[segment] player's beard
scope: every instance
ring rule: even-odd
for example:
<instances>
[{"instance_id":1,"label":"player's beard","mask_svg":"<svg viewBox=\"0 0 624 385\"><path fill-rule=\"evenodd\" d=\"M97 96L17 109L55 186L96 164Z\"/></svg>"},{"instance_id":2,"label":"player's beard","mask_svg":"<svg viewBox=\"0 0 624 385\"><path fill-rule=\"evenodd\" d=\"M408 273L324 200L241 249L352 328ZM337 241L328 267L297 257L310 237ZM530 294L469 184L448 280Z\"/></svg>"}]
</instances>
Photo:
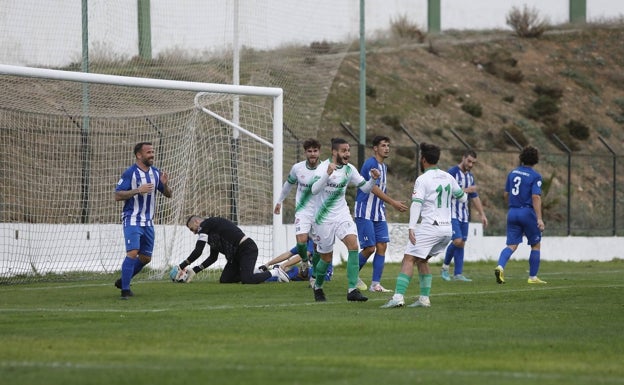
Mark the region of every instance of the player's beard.
<instances>
[{"instance_id":1,"label":"player's beard","mask_svg":"<svg viewBox=\"0 0 624 385\"><path fill-rule=\"evenodd\" d=\"M154 158L144 158L142 162L146 167L150 167L152 166L154 162Z\"/></svg>"}]
</instances>

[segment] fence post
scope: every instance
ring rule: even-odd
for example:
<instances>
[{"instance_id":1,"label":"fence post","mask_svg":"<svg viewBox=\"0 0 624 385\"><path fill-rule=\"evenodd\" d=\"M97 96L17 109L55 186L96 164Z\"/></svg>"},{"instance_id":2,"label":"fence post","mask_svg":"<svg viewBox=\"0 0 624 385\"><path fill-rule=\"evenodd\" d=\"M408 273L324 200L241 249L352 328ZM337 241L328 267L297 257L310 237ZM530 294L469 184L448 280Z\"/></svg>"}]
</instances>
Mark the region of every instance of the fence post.
<instances>
[{"instance_id":1,"label":"fence post","mask_svg":"<svg viewBox=\"0 0 624 385\"><path fill-rule=\"evenodd\" d=\"M420 170L419 168L420 160L420 145L409 132L403 124L401 123L399 126L405 135L415 144L416 150L416 160L417 164L416 171L416 178L418 178Z\"/></svg>"},{"instance_id":2,"label":"fence post","mask_svg":"<svg viewBox=\"0 0 624 385\"><path fill-rule=\"evenodd\" d=\"M461 137L453 128L449 128L449 129L454 136L463 144L466 149L470 149L472 147L462 138Z\"/></svg>"},{"instance_id":3,"label":"fence post","mask_svg":"<svg viewBox=\"0 0 624 385\"><path fill-rule=\"evenodd\" d=\"M521 151L522 149L522 147L518 141L506 130L503 130L504 134L509 138L518 149L519 150Z\"/></svg>"},{"instance_id":4,"label":"fence post","mask_svg":"<svg viewBox=\"0 0 624 385\"><path fill-rule=\"evenodd\" d=\"M355 135L355 134L351 127L350 123L346 122L341 122L340 125L355 141L359 142L359 139L357 135Z\"/></svg>"},{"instance_id":5,"label":"fence post","mask_svg":"<svg viewBox=\"0 0 624 385\"><path fill-rule=\"evenodd\" d=\"M139 48L139 56L145 60L152 60L151 32L151 19L150 0L137 0L138 8L138 26Z\"/></svg>"},{"instance_id":6,"label":"fence post","mask_svg":"<svg viewBox=\"0 0 624 385\"><path fill-rule=\"evenodd\" d=\"M440 33L441 29L441 9L440 0L428 0L428 4L427 8L428 12L428 33L432 34L435 33Z\"/></svg>"},{"instance_id":7,"label":"fence post","mask_svg":"<svg viewBox=\"0 0 624 385\"><path fill-rule=\"evenodd\" d=\"M557 135L553 133L552 136L567 153L568 154L567 175L567 235L570 236L571 234L571 153L572 153L569 147L563 142L560 139Z\"/></svg>"},{"instance_id":8,"label":"fence post","mask_svg":"<svg viewBox=\"0 0 624 385\"><path fill-rule=\"evenodd\" d=\"M298 163L301 159L300 139L299 138L288 126L284 121L283 124L283 129L291 135L295 141L296 145L296 150L295 152L296 156L296 160Z\"/></svg>"},{"instance_id":9,"label":"fence post","mask_svg":"<svg viewBox=\"0 0 624 385\"><path fill-rule=\"evenodd\" d=\"M613 214L612 219L612 235L615 236L617 232L616 233L617 225L616 219L617 217L616 213L617 205L617 190L616 167L617 161L616 154L613 149L609 146L602 136L599 135L598 138L613 156L612 173L612 210Z\"/></svg>"},{"instance_id":10,"label":"fence post","mask_svg":"<svg viewBox=\"0 0 624 385\"><path fill-rule=\"evenodd\" d=\"M586 22L586 11L587 7L586 0L569 0L569 19L570 23L581 23L581 24Z\"/></svg>"}]
</instances>

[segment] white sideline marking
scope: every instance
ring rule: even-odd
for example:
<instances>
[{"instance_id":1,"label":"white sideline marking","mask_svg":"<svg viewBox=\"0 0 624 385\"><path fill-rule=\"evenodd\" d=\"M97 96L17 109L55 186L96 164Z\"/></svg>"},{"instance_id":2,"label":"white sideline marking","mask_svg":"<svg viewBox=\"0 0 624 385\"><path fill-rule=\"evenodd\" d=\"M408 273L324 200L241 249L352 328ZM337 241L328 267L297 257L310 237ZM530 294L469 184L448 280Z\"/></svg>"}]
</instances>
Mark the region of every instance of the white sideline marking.
<instances>
[{"instance_id":1,"label":"white sideline marking","mask_svg":"<svg viewBox=\"0 0 624 385\"><path fill-rule=\"evenodd\" d=\"M437 375L443 374L448 377L463 376L468 376L494 378L505 378L535 380L563 380L573 378L576 380L581 380L587 383L592 383L598 380L602 383L607 383L620 384L624 383L624 379L615 377L593 376L572 374L548 373L490 371L476 370L472 371L460 370L443 370L409 369L404 371L405 375L416 376L420 374ZM26 361L0 361L0 368L39 368L62 369L82 369L86 370L97 369L130 369L134 368L144 370L160 371L169 370L179 370L178 366L170 366L161 364L152 366L143 364L138 365L130 363L126 364L110 363L112 364L86 363L62 362ZM237 364L230 365L222 365L222 367L234 370L255 370L260 366ZM344 369L338 367L329 367L325 366L322 371L338 373ZM313 372L316 372L317 368L312 368ZM262 368L267 368L263 364ZM305 371L305 367L300 368Z\"/></svg>"},{"instance_id":2,"label":"white sideline marking","mask_svg":"<svg viewBox=\"0 0 624 385\"><path fill-rule=\"evenodd\" d=\"M34 308L30 309L18 308L0 308L0 313L13 312L17 313L44 312L75 313L153 313L172 311L178 311L174 308L148 309L108 308L95 309L93 308ZM501 294L527 292L561 290L585 288L624 288L624 284L606 285L580 285L550 286L534 286L523 289L506 290L502 289L498 290L474 291L473 292L465 291L453 293L444 293L432 294L431 297L459 296L478 295ZM195 310L228 310L238 308L252 309L257 308L269 308L273 307L277 308L305 306L326 306L331 305L344 304L342 296L339 300L322 303L313 302L310 294L310 302L298 303L293 303L246 305L233 306L231 305L225 305L198 307L194 306ZM374 302L387 301L387 297L381 298L369 298L369 302Z\"/></svg>"}]
</instances>

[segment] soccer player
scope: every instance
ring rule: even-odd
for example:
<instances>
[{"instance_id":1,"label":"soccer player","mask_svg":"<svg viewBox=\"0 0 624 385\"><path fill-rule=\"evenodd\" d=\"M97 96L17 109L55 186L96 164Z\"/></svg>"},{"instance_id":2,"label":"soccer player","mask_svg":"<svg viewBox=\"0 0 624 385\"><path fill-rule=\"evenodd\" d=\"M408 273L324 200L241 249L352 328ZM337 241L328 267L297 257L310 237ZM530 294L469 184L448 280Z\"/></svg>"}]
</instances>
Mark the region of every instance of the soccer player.
<instances>
[{"instance_id":1,"label":"soccer player","mask_svg":"<svg viewBox=\"0 0 624 385\"><path fill-rule=\"evenodd\" d=\"M250 238L235 224L227 219L219 217L211 217L205 218L195 215L188 217L186 225L192 233L199 235L194 249L185 260L171 270L170 277L177 282L185 270L189 274L186 282L190 282L197 273L210 266L216 262L220 253L224 255L227 261L220 277L220 283L230 283L257 284L265 281L272 276L277 277L284 282L290 281L287 275L281 268L256 273L254 270L258 255L258 249L256 243ZM201 256L207 243L210 247L210 254L201 264L190 269L185 269Z\"/></svg>"},{"instance_id":2,"label":"soccer player","mask_svg":"<svg viewBox=\"0 0 624 385\"><path fill-rule=\"evenodd\" d=\"M449 269L451 261L454 259L455 263L454 268L453 280L458 281L470 282L471 280L463 275L464 252L465 243L467 239L470 219L469 202L473 203L480 216L484 228L487 227L488 221L478 194L474 176L471 171L476 162L477 155L474 150L469 149L464 152L461 162L458 165L451 167L448 171L456 180L468 197L468 202L462 203L455 199L452 200L452 241L447 248L441 272L442 279L446 281L450 281Z\"/></svg>"},{"instance_id":3,"label":"soccer player","mask_svg":"<svg viewBox=\"0 0 624 385\"><path fill-rule=\"evenodd\" d=\"M271 266L285 261L287 263L280 265L285 269L296 264L301 261L297 245L294 246L294 247L282 253L276 257L270 260L265 264L261 265L259 268L262 270L267 270L269 266ZM309 260L314 250L314 244L311 239L308 239L306 246L306 253Z\"/></svg>"},{"instance_id":4,"label":"soccer player","mask_svg":"<svg viewBox=\"0 0 624 385\"><path fill-rule=\"evenodd\" d=\"M121 290L121 299L128 299L133 296L130 286L131 279L147 264L151 261L154 245L154 225L153 221L156 208L156 190L168 198L172 197L172 191L168 184L168 174L153 166L155 156L155 152L152 144L148 142L140 142L135 145L134 152L136 163L125 170L117 184L114 195L115 201L124 201L122 216L123 229L126 248L126 255L121 268L121 278L115 282L115 286Z\"/></svg>"},{"instance_id":5,"label":"soccer player","mask_svg":"<svg viewBox=\"0 0 624 385\"><path fill-rule=\"evenodd\" d=\"M423 174L418 177L415 182L410 209L409 230L409 238L405 251L400 272L396 282L395 293L389 301L380 307L387 308L402 307L405 303L404 297L414 273L414 264L418 268L420 288L420 297L408 307L430 307L430 296L432 277L428 261L431 257L444 251L451 238L452 233L451 218L451 199L454 198L462 202L467 202L467 196L452 176L446 172L439 169L437 165L441 151L438 146L426 143L420 143L420 167Z\"/></svg>"},{"instance_id":6,"label":"soccer player","mask_svg":"<svg viewBox=\"0 0 624 385\"><path fill-rule=\"evenodd\" d=\"M331 160L321 164L321 178L312 185L312 193L320 196L320 206L316 209L315 223L313 231L314 236L313 240L321 257L315 266L316 280L313 288L315 301L320 302L327 301L322 288L326 271L332 261L335 238L340 239L348 249L347 269L348 283L347 301L365 301L369 300L356 287L359 272L357 230L345 198L347 187L353 185L368 193L375 187L375 182L379 175L379 170L374 168L370 171L371 177L368 181L361 176L356 167L349 163L350 153L350 145L343 138L333 138L332 143L332 155Z\"/></svg>"},{"instance_id":7,"label":"soccer player","mask_svg":"<svg viewBox=\"0 0 624 385\"><path fill-rule=\"evenodd\" d=\"M307 273L309 265L309 259L307 251L307 244L309 237L309 233L313 223L318 199L312 194L311 189L312 184L320 178L317 171L319 164L321 144L317 139L309 138L303 142L306 160L297 163L292 166L286 181L283 186L279 199L274 208L274 214L279 215L281 211L282 204L294 185L297 184L297 188L295 200L295 230L297 251L301 259L301 271Z\"/></svg>"},{"instance_id":8,"label":"soccer player","mask_svg":"<svg viewBox=\"0 0 624 385\"><path fill-rule=\"evenodd\" d=\"M304 272L300 268L296 266L301 260L301 259L298 253L297 246L295 246L269 261L264 265L259 266L259 270L268 271L271 266L276 267L275 265L285 261L285 263L279 265L288 275L290 281L307 281L309 277L310 287L313 287L314 283L314 278L312 278L314 274L312 265L308 267L308 271ZM314 244L310 238L307 243L307 250L308 258L310 258L314 252ZM333 274L333 266L329 265L327 272L325 276L325 281L330 281ZM271 277L267 281L276 281L280 279L275 277Z\"/></svg>"},{"instance_id":9,"label":"soccer player","mask_svg":"<svg viewBox=\"0 0 624 385\"><path fill-rule=\"evenodd\" d=\"M384 200L372 193L366 193L358 188L354 209L354 219L358 232L358 237L361 250L359 254L359 267L360 271L372 254L374 254L373 261L372 281L368 291L375 292L392 292L384 288L380 283L384 267L387 244L390 240L385 212L385 201L389 202L396 209L402 212L407 210L407 206L402 202L397 201L386 195ZM369 173L374 167L380 171L380 176L375 183L385 196L387 189L387 166L384 162L390 152L390 139L386 136L375 136L372 141L373 155L364 162L360 171L361 175L367 180L371 177ZM358 277L357 289L363 290L367 288L365 283Z\"/></svg>"},{"instance_id":10,"label":"soccer player","mask_svg":"<svg viewBox=\"0 0 624 385\"><path fill-rule=\"evenodd\" d=\"M506 247L500 253L495 273L497 283L501 284L505 283L504 274L504 269L508 261L522 240L523 235L526 236L531 249L529 257L529 284L543 284L547 283L537 277L540 264L540 251L541 237L545 227L542 216L541 197L542 176L534 170L534 166L539 162L539 154L537 148L530 146L525 146L519 156L520 166L514 169L508 174L505 186L504 199L508 203Z\"/></svg>"}]
</instances>

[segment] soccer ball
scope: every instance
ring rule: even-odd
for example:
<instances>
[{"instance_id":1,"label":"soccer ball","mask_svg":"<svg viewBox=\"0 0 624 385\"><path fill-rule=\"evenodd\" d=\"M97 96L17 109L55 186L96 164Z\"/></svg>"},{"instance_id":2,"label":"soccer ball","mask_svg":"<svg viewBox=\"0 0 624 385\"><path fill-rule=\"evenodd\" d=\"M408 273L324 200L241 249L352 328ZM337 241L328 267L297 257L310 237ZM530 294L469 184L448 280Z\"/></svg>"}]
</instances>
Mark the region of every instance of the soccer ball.
<instances>
[{"instance_id":1,"label":"soccer ball","mask_svg":"<svg viewBox=\"0 0 624 385\"><path fill-rule=\"evenodd\" d=\"M179 283L185 283L187 280L189 276L187 269L186 268L180 271L179 271L176 277L176 282Z\"/></svg>"},{"instance_id":2,"label":"soccer ball","mask_svg":"<svg viewBox=\"0 0 624 385\"><path fill-rule=\"evenodd\" d=\"M187 280L189 275L187 269L187 268L180 270L178 266L174 266L170 272L169 275L172 281L174 282L181 283L185 283Z\"/></svg>"}]
</instances>

